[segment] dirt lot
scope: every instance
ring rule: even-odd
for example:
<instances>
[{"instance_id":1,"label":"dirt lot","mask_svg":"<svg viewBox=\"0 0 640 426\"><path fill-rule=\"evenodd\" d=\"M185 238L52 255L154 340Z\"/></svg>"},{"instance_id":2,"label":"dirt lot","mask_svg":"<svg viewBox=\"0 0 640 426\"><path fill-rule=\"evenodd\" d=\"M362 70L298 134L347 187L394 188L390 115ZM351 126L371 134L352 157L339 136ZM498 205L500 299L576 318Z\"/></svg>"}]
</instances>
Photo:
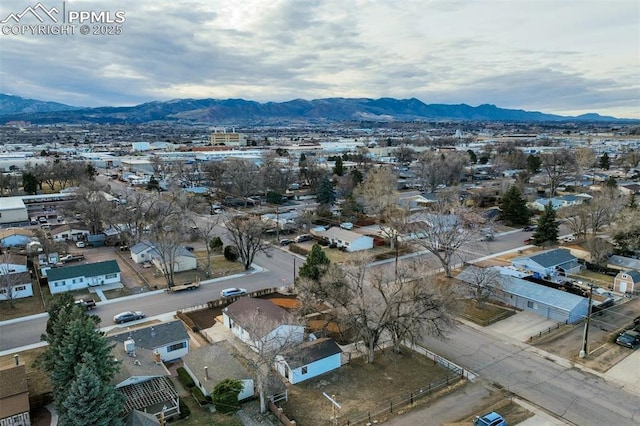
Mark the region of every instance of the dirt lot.
<instances>
[{"instance_id":1,"label":"dirt lot","mask_svg":"<svg viewBox=\"0 0 640 426\"><path fill-rule=\"evenodd\" d=\"M307 426L326 425L332 418L332 407L330 402L323 396L323 392L333 395L342 408L339 413L339 423L343 424L348 420L352 421L366 416L370 412L373 420L375 413L389 409L391 400L398 402L409 399L412 392L417 396L422 388L425 393L429 384L441 381L448 377L454 382L454 378L450 371L436 365L425 357L407 350L402 354L396 354L389 350L377 353L375 363L369 364L362 359L355 359L338 370L289 387L289 400L282 405L285 413L299 424Z\"/></svg>"},{"instance_id":2,"label":"dirt lot","mask_svg":"<svg viewBox=\"0 0 640 426\"><path fill-rule=\"evenodd\" d=\"M615 306L605 311L602 315L594 316L590 323L588 338L588 356L581 360L578 355L582 347L584 326L582 322L575 325L569 325L562 327L548 335L544 335L530 343L544 350L570 360L584 365L597 371L605 372L633 352L631 350L615 344L613 340L618 331L632 323L633 319L640 314L640 299L636 298L632 300L625 299L626 303Z\"/></svg>"}]
</instances>

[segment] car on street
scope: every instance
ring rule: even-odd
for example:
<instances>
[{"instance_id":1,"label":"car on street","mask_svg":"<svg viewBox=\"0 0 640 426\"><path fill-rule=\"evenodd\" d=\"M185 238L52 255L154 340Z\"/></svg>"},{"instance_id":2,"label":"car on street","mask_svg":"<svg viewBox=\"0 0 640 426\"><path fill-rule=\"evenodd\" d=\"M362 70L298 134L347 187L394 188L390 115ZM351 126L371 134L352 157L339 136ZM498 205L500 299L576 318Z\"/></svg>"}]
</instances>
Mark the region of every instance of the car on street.
<instances>
[{"instance_id":1,"label":"car on street","mask_svg":"<svg viewBox=\"0 0 640 426\"><path fill-rule=\"evenodd\" d=\"M294 241L297 243L306 242L306 241L310 241L312 240L312 236L308 234L304 234L297 236Z\"/></svg>"},{"instance_id":2,"label":"car on street","mask_svg":"<svg viewBox=\"0 0 640 426\"><path fill-rule=\"evenodd\" d=\"M290 239L283 239L280 241L280 245L282 246L286 246L293 243L294 241Z\"/></svg>"},{"instance_id":3,"label":"car on street","mask_svg":"<svg viewBox=\"0 0 640 426\"><path fill-rule=\"evenodd\" d=\"M243 288L228 288L221 291L221 297L226 297L243 296L247 294L247 290Z\"/></svg>"},{"instance_id":4,"label":"car on street","mask_svg":"<svg viewBox=\"0 0 640 426\"><path fill-rule=\"evenodd\" d=\"M86 246L86 242L82 241L79 241L75 243L76 247L81 248L85 248Z\"/></svg>"},{"instance_id":5,"label":"car on street","mask_svg":"<svg viewBox=\"0 0 640 426\"><path fill-rule=\"evenodd\" d=\"M537 226L535 225L528 225L530 226L525 226L523 229L523 231L528 232L533 231L537 229Z\"/></svg>"},{"instance_id":6,"label":"car on street","mask_svg":"<svg viewBox=\"0 0 640 426\"><path fill-rule=\"evenodd\" d=\"M506 420L499 414L495 412L491 412L482 416L477 416L473 423L474 426L507 426Z\"/></svg>"},{"instance_id":7,"label":"car on street","mask_svg":"<svg viewBox=\"0 0 640 426\"><path fill-rule=\"evenodd\" d=\"M627 330L619 335L616 340L616 343L619 345L634 349L640 345L640 332L632 330Z\"/></svg>"},{"instance_id":8,"label":"car on street","mask_svg":"<svg viewBox=\"0 0 640 426\"><path fill-rule=\"evenodd\" d=\"M524 240L524 244L527 244L528 245L533 243L533 239L531 238L526 239Z\"/></svg>"},{"instance_id":9,"label":"car on street","mask_svg":"<svg viewBox=\"0 0 640 426\"><path fill-rule=\"evenodd\" d=\"M115 315L113 319L116 324L119 324L127 322L139 320L145 318L145 314L140 311L125 311Z\"/></svg>"},{"instance_id":10,"label":"car on street","mask_svg":"<svg viewBox=\"0 0 640 426\"><path fill-rule=\"evenodd\" d=\"M347 230L352 230L354 226L353 223L349 222L345 222L340 224L340 228Z\"/></svg>"}]
</instances>

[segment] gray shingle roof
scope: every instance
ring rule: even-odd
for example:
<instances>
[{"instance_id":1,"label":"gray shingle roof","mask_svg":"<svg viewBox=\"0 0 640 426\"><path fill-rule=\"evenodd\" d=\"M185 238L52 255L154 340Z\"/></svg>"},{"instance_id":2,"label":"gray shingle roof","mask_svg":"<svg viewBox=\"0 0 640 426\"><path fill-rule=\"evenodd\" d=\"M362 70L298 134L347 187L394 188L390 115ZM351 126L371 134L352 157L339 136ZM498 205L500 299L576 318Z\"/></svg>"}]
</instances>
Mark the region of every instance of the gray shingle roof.
<instances>
[{"instance_id":1,"label":"gray shingle roof","mask_svg":"<svg viewBox=\"0 0 640 426\"><path fill-rule=\"evenodd\" d=\"M333 339L329 338L316 339L318 340L305 343L287 352L284 357L290 368L294 369L328 357L343 352Z\"/></svg>"},{"instance_id":2,"label":"gray shingle roof","mask_svg":"<svg viewBox=\"0 0 640 426\"><path fill-rule=\"evenodd\" d=\"M211 391L216 384L227 378L239 380L254 378L247 369L240 363L238 355L233 352L233 350L225 347L223 342L219 342L212 345L204 346L194 349L182 358L183 362L202 384L210 383L209 390ZM209 379L206 379L204 366L207 367Z\"/></svg>"},{"instance_id":3,"label":"gray shingle roof","mask_svg":"<svg viewBox=\"0 0 640 426\"><path fill-rule=\"evenodd\" d=\"M571 255L569 251L564 249L555 249L537 254L528 258L545 268L553 267L559 265L572 261L576 261L577 259L575 256Z\"/></svg>"},{"instance_id":4,"label":"gray shingle roof","mask_svg":"<svg viewBox=\"0 0 640 426\"><path fill-rule=\"evenodd\" d=\"M229 317L235 320L238 324L244 328L250 324L243 323L247 320L255 319L256 314L259 314L260 318L274 322L274 326L291 323L292 316L287 311L268 300L248 297L243 297L227 306L224 311Z\"/></svg>"},{"instance_id":5,"label":"gray shingle roof","mask_svg":"<svg viewBox=\"0 0 640 426\"><path fill-rule=\"evenodd\" d=\"M577 306L581 304L587 304L587 300L583 297L530 282L519 278L508 276L501 276L502 281L501 285L503 290L508 293L523 297L529 300L554 307L567 312L571 311Z\"/></svg>"},{"instance_id":6,"label":"gray shingle roof","mask_svg":"<svg viewBox=\"0 0 640 426\"><path fill-rule=\"evenodd\" d=\"M47 271L47 277L50 282L55 281L79 277L94 277L121 272L118 264L116 260L108 260L100 262L75 265L56 268L52 268Z\"/></svg>"},{"instance_id":7,"label":"gray shingle roof","mask_svg":"<svg viewBox=\"0 0 640 426\"><path fill-rule=\"evenodd\" d=\"M130 251L134 254L138 254L145 251L149 249L153 249L154 245L148 241L143 241L133 245L130 249Z\"/></svg>"},{"instance_id":8,"label":"gray shingle roof","mask_svg":"<svg viewBox=\"0 0 640 426\"><path fill-rule=\"evenodd\" d=\"M118 342L123 342L130 337L135 341L135 346L151 350L161 346L165 346L171 343L178 342L185 340L189 340L190 338L181 320L176 320L170 322L162 323L147 327L135 329L111 336L109 338Z\"/></svg>"}]
</instances>

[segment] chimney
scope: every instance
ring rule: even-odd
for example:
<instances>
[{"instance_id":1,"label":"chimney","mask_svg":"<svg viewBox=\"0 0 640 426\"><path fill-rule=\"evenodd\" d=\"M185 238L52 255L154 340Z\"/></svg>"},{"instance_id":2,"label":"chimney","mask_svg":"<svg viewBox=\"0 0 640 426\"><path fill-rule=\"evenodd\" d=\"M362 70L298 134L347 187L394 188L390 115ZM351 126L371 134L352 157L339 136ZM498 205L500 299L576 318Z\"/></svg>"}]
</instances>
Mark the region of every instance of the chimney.
<instances>
[{"instance_id":1,"label":"chimney","mask_svg":"<svg viewBox=\"0 0 640 426\"><path fill-rule=\"evenodd\" d=\"M206 366L204 367L205 373L205 379L208 380L210 379L208 372L208 366Z\"/></svg>"},{"instance_id":2,"label":"chimney","mask_svg":"<svg viewBox=\"0 0 640 426\"><path fill-rule=\"evenodd\" d=\"M14 361L16 366L20 365L19 364L19 356L20 355L16 354L14 356Z\"/></svg>"},{"instance_id":3,"label":"chimney","mask_svg":"<svg viewBox=\"0 0 640 426\"><path fill-rule=\"evenodd\" d=\"M160 353L156 350L154 350L153 355L153 359L156 364L160 364L161 362L161 358Z\"/></svg>"}]
</instances>

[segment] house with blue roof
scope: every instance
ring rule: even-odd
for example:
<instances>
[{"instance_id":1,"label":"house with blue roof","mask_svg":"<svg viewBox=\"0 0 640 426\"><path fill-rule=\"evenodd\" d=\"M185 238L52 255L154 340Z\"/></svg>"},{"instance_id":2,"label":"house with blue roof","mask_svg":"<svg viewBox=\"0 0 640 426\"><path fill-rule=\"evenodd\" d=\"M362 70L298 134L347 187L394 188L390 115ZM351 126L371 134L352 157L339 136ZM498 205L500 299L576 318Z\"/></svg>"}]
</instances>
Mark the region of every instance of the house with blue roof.
<instances>
[{"instance_id":1,"label":"house with blue roof","mask_svg":"<svg viewBox=\"0 0 640 426\"><path fill-rule=\"evenodd\" d=\"M576 257L571 254L569 250L558 248L537 253L532 255L516 258L511 261L513 267L530 272L536 278L550 280L558 276L566 276L570 274L574 274L584 269L584 265L580 263Z\"/></svg>"},{"instance_id":2,"label":"house with blue roof","mask_svg":"<svg viewBox=\"0 0 640 426\"><path fill-rule=\"evenodd\" d=\"M536 199L531 205L532 208L539 211L543 211L550 202L554 210L556 210L567 207L576 206L584 203L593 198L587 194L581 194L575 195L569 194L550 198L544 198Z\"/></svg>"}]
</instances>

